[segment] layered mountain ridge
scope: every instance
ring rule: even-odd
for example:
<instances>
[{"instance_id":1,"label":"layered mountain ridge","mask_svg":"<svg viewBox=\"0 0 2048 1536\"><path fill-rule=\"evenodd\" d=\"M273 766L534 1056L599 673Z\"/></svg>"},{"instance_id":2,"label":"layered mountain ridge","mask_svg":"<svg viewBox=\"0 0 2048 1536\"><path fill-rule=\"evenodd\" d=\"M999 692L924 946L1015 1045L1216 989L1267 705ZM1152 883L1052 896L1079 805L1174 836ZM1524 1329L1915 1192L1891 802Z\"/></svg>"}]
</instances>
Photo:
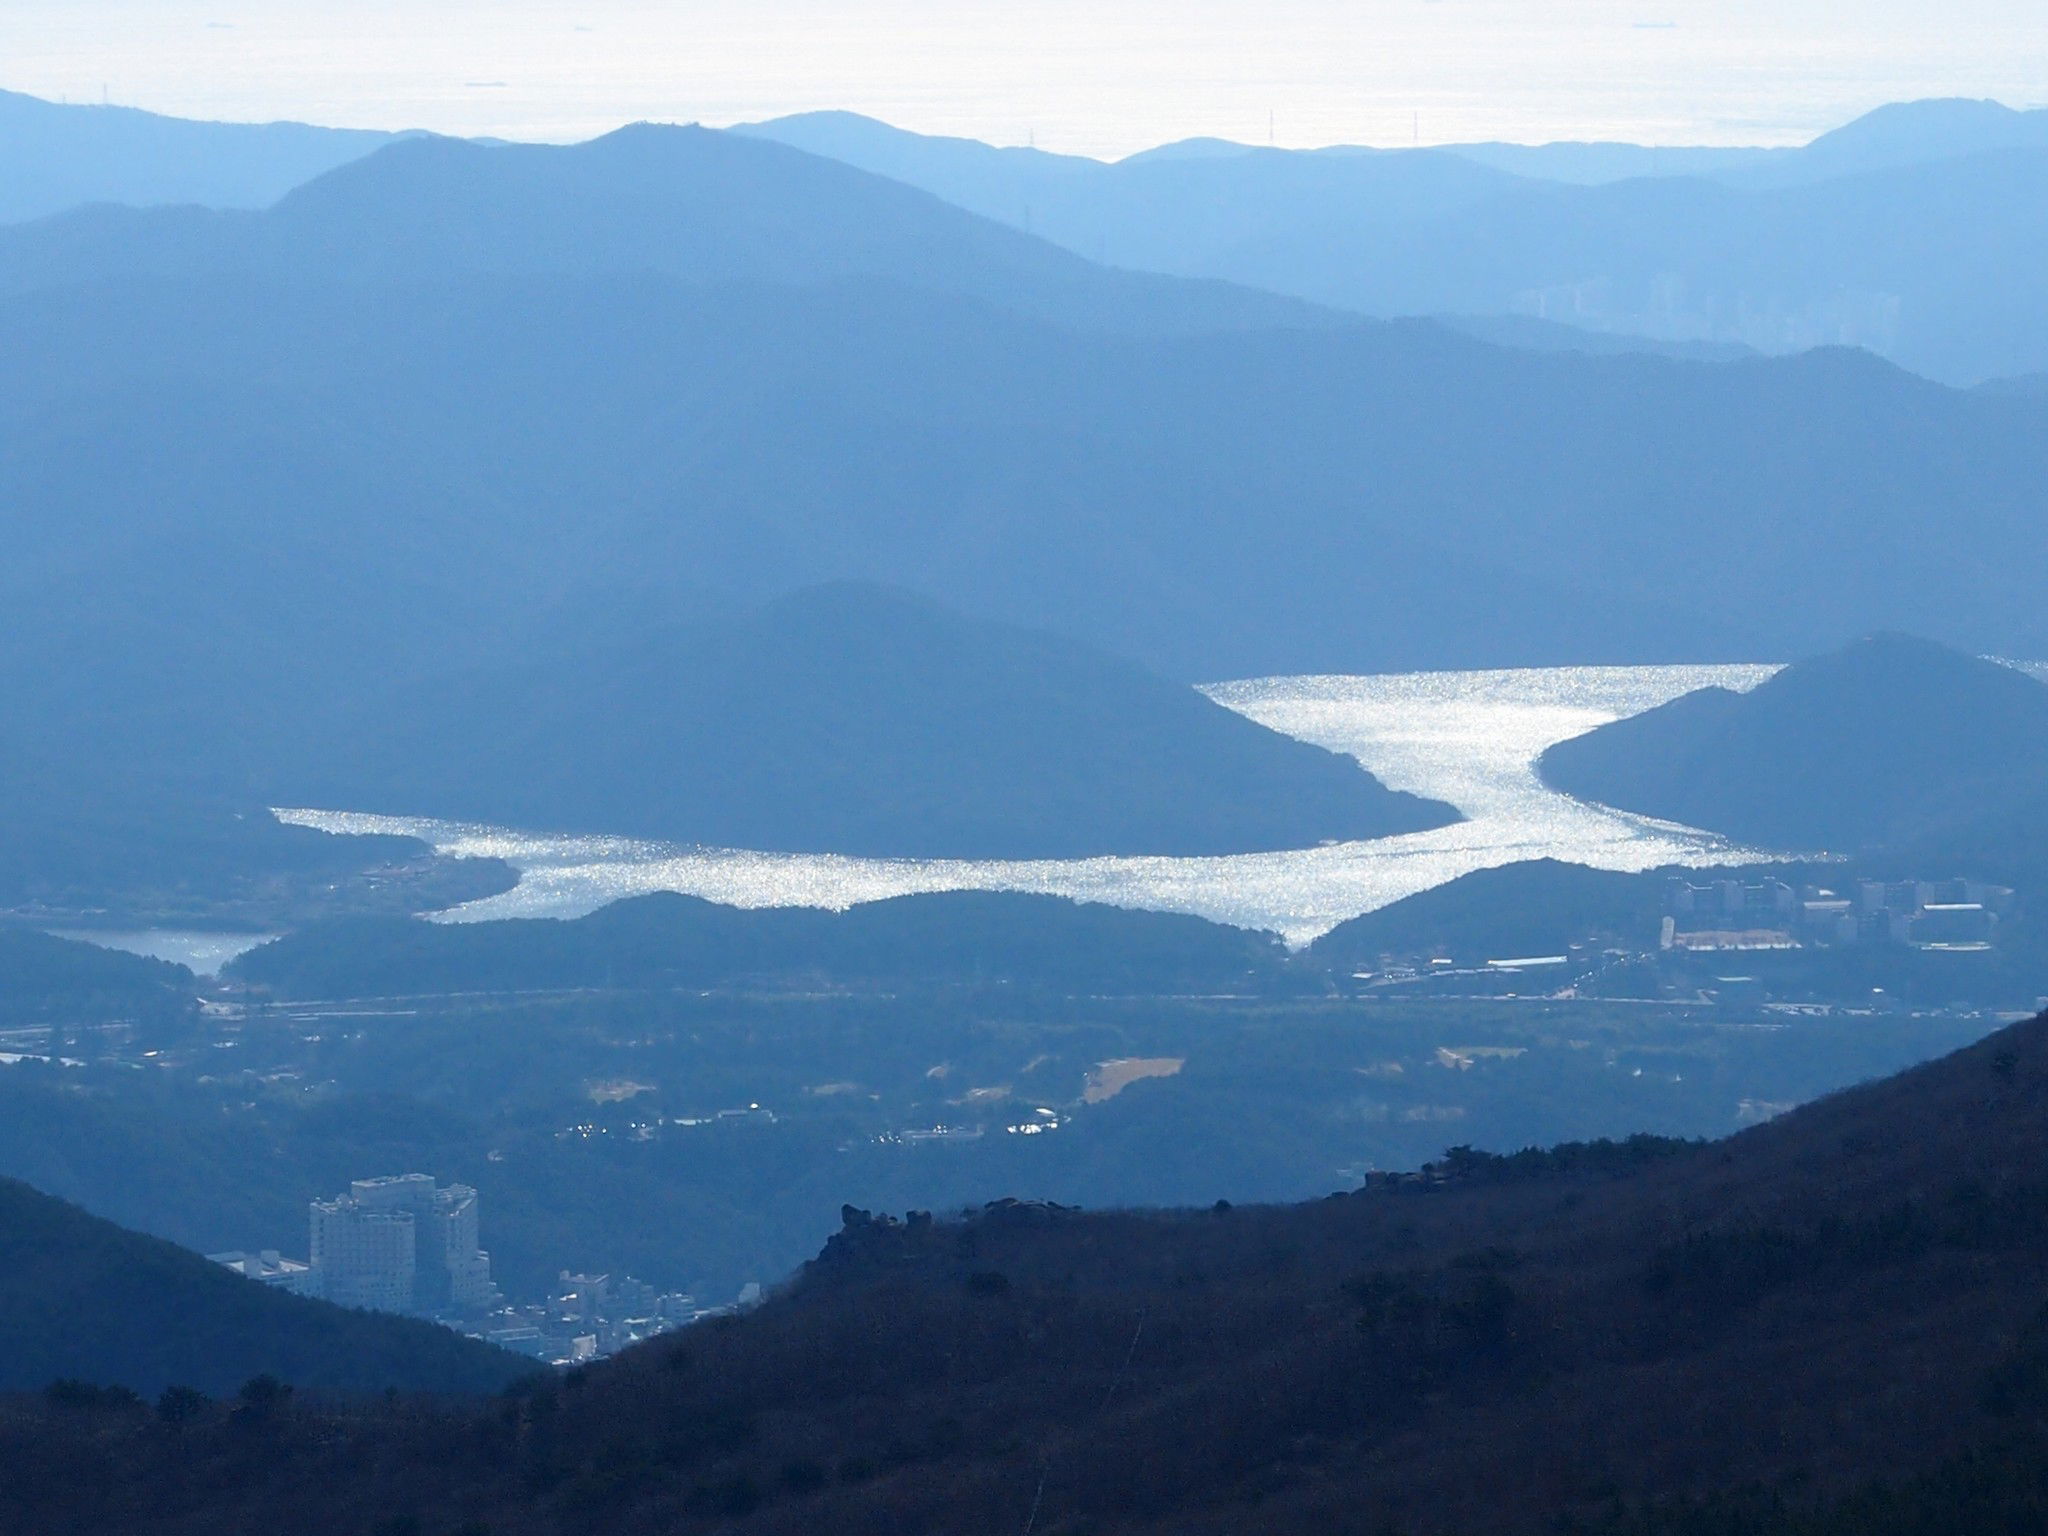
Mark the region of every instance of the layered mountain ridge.
<instances>
[{"instance_id":1,"label":"layered mountain ridge","mask_svg":"<svg viewBox=\"0 0 2048 1536\"><path fill-rule=\"evenodd\" d=\"M0 291L24 292L61 283L204 277L301 284L434 282L455 274L492 277L659 273L696 283L827 283L866 279L976 298L1047 318L1149 332L1329 322L1308 304L1210 281L1142 279L1110 271L1038 239L964 213L917 189L780 145L690 126L637 124L576 146L488 144L425 136L395 142L309 181L263 211L97 207L0 231Z\"/></svg>"},{"instance_id":2,"label":"layered mountain ridge","mask_svg":"<svg viewBox=\"0 0 2048 1536\"><path fill-rule=\"evenodd\" d=\"M266 206L308 180L373 151L398 137L390 133L317 127L299 123L242 124L195 121L122 107L51 102L17 92L0 91L0 224L46 217L94 203L149 205L189 204L252 208Z\"/></svg>"},{"instance_id":3,"label":"layered mountain ridge","mask_svg":"<svg viewBox=\"0 0 2048 1536\"><path fill-rule=\"evenodd\" d=\"M1214 142L1171 146L1112 164L907 133L845 113L808 114L737 128L890 175L1088 256L1148 270L1221 278L1375 316L1463 314L1544 319L1643 344L1738 344L1776 353L1830 344L1862 346L1955 384L2036 371L2048 363L2048 338L2036 323L2043 242L2039 189L2048 166L2048 113L1958 100L1895 103L1793 150L1693 149L1604 144L1454 145L1426 149L1294 151Z\"/></svg>"}]
</instances>

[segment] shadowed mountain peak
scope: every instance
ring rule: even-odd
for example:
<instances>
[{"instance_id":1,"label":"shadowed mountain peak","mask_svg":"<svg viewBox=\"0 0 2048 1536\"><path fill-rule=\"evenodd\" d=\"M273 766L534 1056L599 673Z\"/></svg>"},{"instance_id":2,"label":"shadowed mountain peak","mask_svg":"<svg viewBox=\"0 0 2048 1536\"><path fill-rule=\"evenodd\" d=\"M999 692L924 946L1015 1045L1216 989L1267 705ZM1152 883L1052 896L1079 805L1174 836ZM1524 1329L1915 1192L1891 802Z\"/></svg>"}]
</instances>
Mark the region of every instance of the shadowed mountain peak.
<instances>
[{"instance_id":1,"label":"shadowed mountain peak","mask_svg":"<svg viewBox=\"0 0 2048 1536\"><path fill-rule=\"evenodd\" d=\"M1135 664L1052 634L967 618L899 590L841 582L801 592L734 619L672 623L624 643L478 673L389 706L355 733L375 743L359 763L327 753L281 790L302 801L307 790L362 808L646 836L742 848L911 856L1020 857L1248 852L1419 830L1456 819L1449 807L1387 790L1353 760L1283 737Z\"/></svg>"},{"instance_id":2,"label":"shadowed mountain peak","mask_svg":"<svg viewBox=\"0 0 2048 1536\"><path fill-rule=\"evenodd\" d=\"M770 141L687 126L642 123L577 145L493 145L436 137L405 139L307 183L265 213L180 209L89 209L0 234L0 291L23 291L92 279L239 277L291 282L435 282L463 276L581 276L658 274L698 283L828 284L865 279L966 296L1075 324L1144 331L1229 329L1245 325L1332 323L1310 305L1224 284L1112 272L1024 232L1004 227L900 182Z\"/></svg>"},{"instance_id":3,"label":"shadowed mountain peak","mask_svg":"<svg viewBox=\"0 0 2048 1536\"><path fill-rule=\"evenodd\" d=\"M2048 109L2020 110L1989 99L1941 98L1885 104L1813 140L1799 155L1813 170L1858 170L1927 163L1946 158L2021 148L2048 149Z\"/></svg>"},{"instance_id":4,"label":"shadowed mountain peak","mask_svg":"<svg viewBox=\"0 0 2048 1536\"><path fill-rule=\"evenodd\" d=\"M1766 846L1846 850L1915 843L1963 809L1979 810L2023 791L2048 765L2048 689L2018 670L1904 635L1880 633L1833 654L1792 665L1747 695L1709 688L1553 747L1541 760L1545 779L1569 793Z\"/></svg>"}]
</instances>

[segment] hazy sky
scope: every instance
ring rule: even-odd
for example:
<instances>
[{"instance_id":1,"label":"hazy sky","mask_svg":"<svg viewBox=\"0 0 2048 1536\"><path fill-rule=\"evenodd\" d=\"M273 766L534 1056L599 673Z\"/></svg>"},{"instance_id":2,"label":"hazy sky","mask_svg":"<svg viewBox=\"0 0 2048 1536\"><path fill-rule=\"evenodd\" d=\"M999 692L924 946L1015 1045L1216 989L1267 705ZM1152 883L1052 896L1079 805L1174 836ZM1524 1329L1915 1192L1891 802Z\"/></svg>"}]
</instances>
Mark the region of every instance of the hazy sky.
<instances>
[{"instance_id":1,"label":"hazy sky","mask_svg":"<svg viewBox=\"0 0 2048 1536\"><path fill-rule=\"evenodd\" d=\"M186 115L249 119L288 116L333 123L556 139L586 136L637 118L732 122L824 106L856 109L916 128L1109 156L1196 133L1290 144L1609 137L1665 142L1797 142L1883 101L1930 95L1992 96L2014 105L2048 104L2048 0L1010 0L71 0L0 0L0 85L41 95L126 103Z\"/></svg>"}]
</instances>

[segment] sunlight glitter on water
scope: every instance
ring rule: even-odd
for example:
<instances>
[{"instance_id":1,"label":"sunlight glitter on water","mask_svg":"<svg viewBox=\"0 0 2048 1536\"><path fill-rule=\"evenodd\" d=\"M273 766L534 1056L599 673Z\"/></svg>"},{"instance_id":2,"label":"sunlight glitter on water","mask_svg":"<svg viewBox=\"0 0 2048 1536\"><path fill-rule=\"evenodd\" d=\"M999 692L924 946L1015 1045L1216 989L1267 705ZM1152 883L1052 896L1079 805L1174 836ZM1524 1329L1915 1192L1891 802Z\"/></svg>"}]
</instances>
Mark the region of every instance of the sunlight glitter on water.
<instances>
[{"instance_id":1,"label":"sunlight glitter on water","mask_svg":"<svg viewBox=\"0 0 2048 1536\"><path fill-rule=\"evenodd\" d=\"M1750 861L1766 855L1701 832L1580 802L1544 787L1534 767L1547 746L1702 687L1753 688L1778 669L1765 665L1533 669L1356 677L1284 677L1214 685L1209 696L1271 728L1354 756L1392 787L1447 801L1468 819L1426 833L1292 851L1203 858L1119 857L1050 861L878 859L688 847L620 838L555 836L429 819L309 810L279 810L280 820L337 833L381 833L420 837L448 855L503 858L522 872L516 889L439 914L444 921L577 916L624 897L670 890L743 907L806 905L837 909L898 895L960 889L1033 891L1138 908L1190 913L1237 926L1272 929L1297 946L1349 918L1483 868L1545 856L1624 872L1674 864L1706 866Z\"/></svg>"}]
</instances>

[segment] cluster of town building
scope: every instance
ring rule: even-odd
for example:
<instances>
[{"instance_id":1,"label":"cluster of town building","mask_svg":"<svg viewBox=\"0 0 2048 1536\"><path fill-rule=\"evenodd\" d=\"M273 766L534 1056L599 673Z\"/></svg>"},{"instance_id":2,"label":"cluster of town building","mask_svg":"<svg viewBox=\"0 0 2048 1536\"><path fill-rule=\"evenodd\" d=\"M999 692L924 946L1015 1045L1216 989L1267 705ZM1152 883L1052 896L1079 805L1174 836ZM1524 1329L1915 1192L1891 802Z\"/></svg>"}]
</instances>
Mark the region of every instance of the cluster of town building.
<instances>
[{"instance_id":1,"label":"cluster of town building","mask_svg":"<svg viewBox=\"0 0 2048 1536\"><path fill-rule=\"evenodd\" d=\"M665 1293L632 1278L562 1272L554 1293L544 1303L507 1307L492 1315L476 1335L504 1348L555 1364L575 1363L604 1356L725 1309L705 1309L688 1293ZM738 1306L745 1307L760 1299L760 1286L751 1284L740 1296Z\"/></svg>"},{"instance_id":2,"label":"cluster of town building","mask_svg":"<svg viewBox=\"0 0 2048 1536\"><path fill-rule=\"evenodd\" d=\"M2013 890L1968 879L1937 881L1860 881L1839 891L1816 886L1795 887L1778 879L1749 883L1730 878L1697 885L1677 876L1668 882L1660 946L1665 949L1752 949L1893 944L1932 949L1983 949L1993 945L2001 919L2011 911Z\"/></svg>"},{"instance_id":3,"label":"cluster of town building","mask_svg":"<svg viewBox=\"0 0 2048 1536\"><path fill-rule=\"evenodd\" d=\"M345 1306L438 1319L512 1350L555 1364L596 1357L707 1315L687 1293L663 1293L635 1279L562 1273L556 1292L541 1304L509 1306L491 1277L489 1254L480 1247L480 1201L475 1189L460 1184L440 1185L428 1174L412 1174L355 1181L346 1194L310 1203L309 1260L301 1263L272 1250L210 1254L213 1261L262 1284Z\"/></svg>"},{"instance_id":4,"label":"cluster of town building","mask_svg":"<svg viewBox=\"0 0 2048 1536\"><path fill-rule=\"evenodd\" d=\"M430 1175L412 1174L355 1181L346 1194L310 1203L309 1263L283 1258L275 1251L212 1255L215 1261L268 1285L349 1307L425 1316L464 1316L488 1313L501 1301L490 1275L490 1256L480 1248L478 1192L462 1184L439 1186Z\"/></svg>"},{"instance_id":5,"label":"cluster of town building","mask_svg":"<svg viewBox=\"0 0 2048 1536\"><path fill-rule=\"evenodd\" d=\"M1363 994L1387 997L1548 995L1566 987L1600 986L1604 977L1652 966L1664 985L1693 995L1702 985L1692 960L1725 951L1786 951L1889 947L1962 953L1991 950L2014 911L2014 890L1972 879L1844 882L1839 889L1770 879L1672 877L1666 887L1656 951L1648 951L1647 934L1594 932L1552 954L1480 959L1476 954L1384 957L1380 969L1353 973ZM1766 989L1755 977L1719 977L1702 995L1719 1001L1762 1000Z\"/></svg>"}]
</instances>

